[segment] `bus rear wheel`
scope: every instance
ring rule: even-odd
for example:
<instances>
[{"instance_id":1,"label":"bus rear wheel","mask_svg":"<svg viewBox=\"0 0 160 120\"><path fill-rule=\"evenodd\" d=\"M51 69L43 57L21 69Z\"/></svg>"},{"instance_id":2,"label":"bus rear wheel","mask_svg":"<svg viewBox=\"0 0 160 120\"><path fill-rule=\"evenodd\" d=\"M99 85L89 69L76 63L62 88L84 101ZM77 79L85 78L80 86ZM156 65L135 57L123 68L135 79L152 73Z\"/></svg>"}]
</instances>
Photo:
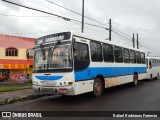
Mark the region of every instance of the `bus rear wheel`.
<instances>
[{"instance_id":1,"label":"bus rear wheel","mask_svg":"<svg viewBox=\"0 0 160 120\"><path fill-rule=\"evenodd\" d=\"M102 83L101 79L97 77L94 81L93 88L93 95L96 97L100 96L102 93L103 88L102 87Z\"/></svg>"},{"instance_id":2,"label":"bus rear wheel","mask_svg":"<svg viewBox=\"0 0 160 120\"><path fill-rule=\"evenodd\" d=\"M138 75L136 74L134 74L133 79L133 85L135 88L138 84Z\"/></svg>"}]
</instances>

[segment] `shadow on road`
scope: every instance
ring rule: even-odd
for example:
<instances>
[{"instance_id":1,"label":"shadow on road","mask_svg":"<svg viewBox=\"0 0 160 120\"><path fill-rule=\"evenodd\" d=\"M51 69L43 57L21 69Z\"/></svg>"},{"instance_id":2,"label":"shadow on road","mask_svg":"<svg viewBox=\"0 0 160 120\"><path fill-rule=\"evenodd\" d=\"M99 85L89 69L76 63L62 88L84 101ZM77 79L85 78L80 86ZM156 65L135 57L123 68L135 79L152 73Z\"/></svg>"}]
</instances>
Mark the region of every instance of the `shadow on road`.
<instances>
[{"instance_id":1,"label":"shadow on road","mask_svg":"<svg viewBox=\"0 0 160 120\"><path fill-rule=\"evenodd\" d=\"M141 81L139 82L137 87L132 87L134 86L130 83L126 84L113 87L105 89L104 90L103 94L102 95L98 97L95 97L91 94L93 93L87 93L79 95L73 96L53 95L55 96L50 97L50 99L47 99L52 102L53 102L53 101L58 103L62 103L60 102L65 103L63 102L70 103L77 103L81 102L94 101L100 99L104 97L107 97L112 96L118 94L123 94L123 92L125 92L129 90L137 89L142 86L143 86L145 81L141 82L143 81Z\"/></svg>"}]
</instances>

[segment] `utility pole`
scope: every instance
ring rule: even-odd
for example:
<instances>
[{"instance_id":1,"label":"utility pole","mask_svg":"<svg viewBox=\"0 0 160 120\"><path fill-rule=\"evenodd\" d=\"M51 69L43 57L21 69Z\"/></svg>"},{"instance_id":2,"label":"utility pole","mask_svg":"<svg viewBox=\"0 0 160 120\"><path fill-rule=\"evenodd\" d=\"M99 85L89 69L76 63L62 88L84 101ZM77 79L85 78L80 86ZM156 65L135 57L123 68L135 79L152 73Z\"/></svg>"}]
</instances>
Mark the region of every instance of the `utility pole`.
<instances>
[{"instance_id":1,"label":"utility pole","mask_svg":"<svg viewBox=\"0 0 160 120\"><path fill-rule=\"evenodd\" d=\"M139 49L139 43L138 36L138 32L137 34L137 49Z\"/></svg>"},{"instance_id":2,"label":"utility pole","mask_svg":"<svg viewBox=\"0 0 160 120\"><path fill-rule=\"evenodd\" d=\"M109 19L109 41L111 41L111 29L112 31L111 26L112 28L111 23L111 19Z\"/></svg>"},{"instance_id":3,"label":"utility pole","mask_svg":"<svg viewBox=\"0 0 160 120\"><path fill-rule=\"evenodd\" d=\"M133 34L133 39L132 37L133 43L133 48L135 48L135 44L134 33Z\"/></svg>"},{"instance_id":4,"label":"utility pole","mask_svg":"<svg viewBox=\"0 0 160 120\"><path fill-rule=\"evenodd\" d=\"M82 0L82 26L81 31L83 34L84 30L84 0Z\"/></svg>"}]
</instances>

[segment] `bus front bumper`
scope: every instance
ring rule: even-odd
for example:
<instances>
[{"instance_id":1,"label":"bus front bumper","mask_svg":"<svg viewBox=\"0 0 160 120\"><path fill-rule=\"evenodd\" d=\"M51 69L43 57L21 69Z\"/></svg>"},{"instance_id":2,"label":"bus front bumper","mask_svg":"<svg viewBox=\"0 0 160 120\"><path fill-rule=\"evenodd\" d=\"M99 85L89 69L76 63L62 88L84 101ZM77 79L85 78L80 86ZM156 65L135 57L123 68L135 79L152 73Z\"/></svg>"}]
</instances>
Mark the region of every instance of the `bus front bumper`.
<instances>
[{"instance_id":1,"label":"bus front bumper","mask_svg":"<svg viewBox=\"0 0 160 120\"><path fill-rule=\"evenodd\" d=\"M43 93L50 94L55 94L70 95L74 95L73 88L73 86L62 86L54 87L56 86L50 87L51 86L47 87L49 86L44 86L32 85L33 92L34 90L35 92L43 94Z\"/></svg>"}]
</instances>

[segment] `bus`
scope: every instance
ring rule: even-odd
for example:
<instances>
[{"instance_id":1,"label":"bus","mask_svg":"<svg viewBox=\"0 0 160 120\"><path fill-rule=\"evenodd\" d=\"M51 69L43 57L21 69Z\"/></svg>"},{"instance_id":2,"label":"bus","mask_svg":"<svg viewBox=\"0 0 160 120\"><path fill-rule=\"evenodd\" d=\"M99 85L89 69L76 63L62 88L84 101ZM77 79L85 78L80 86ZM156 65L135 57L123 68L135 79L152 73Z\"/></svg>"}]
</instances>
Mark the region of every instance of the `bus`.
<instances>
[{"instance_id":1,"label":"bus","mask_svg":"<svg viewBox=\"0 0 160 120\"><path fill-rule=\"evenodd\" d=\"M57 33L41 37L36 40L36 44L34 48L34 65L32 77L33 83L33 90L37 92L43 93L47 93L65 95L70 95L68 96L83 94L83 93L92 92L95 97L100 96L105 88L107 88L127 83L133 83L134 86L137 86L138 80L143 80L146 76L146 72L145 53L141 50L125 46L120 45L107 40L103 40L80 33L70 32L60 32L62 33Z\"/></svg>"},{"instance_id":2,"label":"bus","mask_svg":"<svg viewBox=\"0 0 160 120\"><path fill-rule=\"evenodd\" d=\"M146 79L152 80L153 79L159 79L160 75L160 57L146 57L147 71L147 75Z\"/></svg>"}]
</instances>

